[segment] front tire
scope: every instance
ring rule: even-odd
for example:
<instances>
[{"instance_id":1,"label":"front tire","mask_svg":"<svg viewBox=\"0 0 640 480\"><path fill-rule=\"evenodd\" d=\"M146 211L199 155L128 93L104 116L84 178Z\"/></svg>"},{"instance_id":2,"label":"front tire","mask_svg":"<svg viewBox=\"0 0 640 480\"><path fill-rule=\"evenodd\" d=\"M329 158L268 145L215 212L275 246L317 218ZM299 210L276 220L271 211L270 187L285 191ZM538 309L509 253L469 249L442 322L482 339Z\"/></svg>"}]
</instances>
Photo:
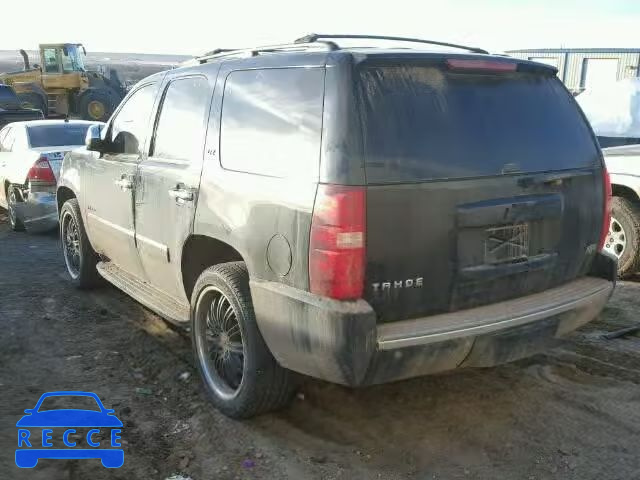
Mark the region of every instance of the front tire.
<instances>
[{"instance_id":1,"label":"front tire","mask_svg":"<svg viewBox=\"0 0 640 480\"><path fill-rule=\"evenodd\" d=\"M284 407L289 403L295 392L294 374L279 365L267 347L257 326L250 294L247 269L243 262L231 262L210 267L202 273L196 283L191 300L192 320L192 340L196 362L211 401L221 412L232 418L247 418Z\"/></svg>"},{"instance_id":2,"label":"front tire","mask_svg":"<svg viewBox=\"0 0 640 480\"><path fill-rule=\"evenodd\" d=\"M7 202L7 210L10 226L13 231L20 232L25 230L25 227L22 221L18 216L16 210L16 204L24 202L24 200L21 193L17 187L9 186L6 194Z\"/></svg>"},{"instance_id":3,"label":"front tire","mask_svg":"<svg viewBox=\"0 0 640 480\"><path fill-rule=\"evenodd\" d=\"M637 203L622 197L613 197L612 202L612 213L609 231L605 241L604 249L614 255L618 258L618 273L621 278L627 277L639 271L640 271L640 205Z\"/></svg>"},{"instance_id":4,"label":"front tire","mask_svg":"<svg viewBox=\"0 0 640 480\"><path fill-rule=\"evenodd\" d=\"M97 255L90 244L85 231L77 199L69 199L63 206L60 215L60 235L64 259L67 270L72 281L78 289L86 289L98 286L101 282L101 278L96 270L96 266L99 259Z\"/></svg>"}]
</instances>

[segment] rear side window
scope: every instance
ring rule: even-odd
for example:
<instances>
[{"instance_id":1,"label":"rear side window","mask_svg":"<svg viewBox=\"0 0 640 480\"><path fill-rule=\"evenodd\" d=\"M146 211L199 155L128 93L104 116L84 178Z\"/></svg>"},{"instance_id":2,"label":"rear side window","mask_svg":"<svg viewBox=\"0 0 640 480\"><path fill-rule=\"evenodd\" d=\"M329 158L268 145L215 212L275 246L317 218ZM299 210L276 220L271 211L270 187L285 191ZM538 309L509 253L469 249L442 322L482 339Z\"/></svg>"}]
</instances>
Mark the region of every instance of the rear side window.
<instances>
[{"instance_id":1,"label":"rear side window","mask_svg":"<svg viewBox=\"0 0 640 480\"><path fill-rule=\"evenodd\" d=\"M381 66L364 68L360 72L360 101L368 182L375 183L498 175L509 173L559 170L590 166L599 161L599 154L590 132L575 103L555 77L526 73L516 73L487 75L449 72L435 66Z\"/></svg>"},{"instance_id":2,"label":"rear side window","mask_svg":"<svg viewBox=\"0 0 640 480\"><path fill-rule=\"evenodd\" d=\"M226 79L223 101L221 128L220 157L222 165L225 169L278 177L307 176L317 177L321 136L324 83L324 68L284 68L241 71L232 72Z\"/></svg>"},{"instance_id":3,"label":"rear side window","mask_svg":"<svg viewBox=\"0 0 640 480\"><path fill-rule=\"evenodd\" d=\"M152 154L153 156L167 159L188 161L202 157L205 129L205 118L210 102L211 91L207 80L202 77L190 77L176 80L171 82L166 91L158 120Z\"/></svg>"}]
</instances>

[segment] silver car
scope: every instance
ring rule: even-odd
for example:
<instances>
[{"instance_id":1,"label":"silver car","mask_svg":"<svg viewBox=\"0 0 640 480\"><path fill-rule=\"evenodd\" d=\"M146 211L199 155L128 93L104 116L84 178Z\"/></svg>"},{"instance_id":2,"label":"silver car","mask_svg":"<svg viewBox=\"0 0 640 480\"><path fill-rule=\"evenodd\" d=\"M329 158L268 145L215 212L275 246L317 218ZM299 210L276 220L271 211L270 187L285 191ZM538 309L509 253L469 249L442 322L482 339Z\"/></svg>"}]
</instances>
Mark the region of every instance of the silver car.
<instances>
[{"instance_id":1,"label":"silver car","mask_svg":"<svg viewBox=\"0 0 640 480\"><path fill-rule=\"evenodd\" d=\"M53 120L42 120L11 123L0 130L0 207L6 208L12 229L18 231L27 229L31 231L42 231L56 228L58 220L56 210L55 194L58 176L65 153L84 145L85 136L88 128L97 122Z\"/></svg>"}]
</instances>

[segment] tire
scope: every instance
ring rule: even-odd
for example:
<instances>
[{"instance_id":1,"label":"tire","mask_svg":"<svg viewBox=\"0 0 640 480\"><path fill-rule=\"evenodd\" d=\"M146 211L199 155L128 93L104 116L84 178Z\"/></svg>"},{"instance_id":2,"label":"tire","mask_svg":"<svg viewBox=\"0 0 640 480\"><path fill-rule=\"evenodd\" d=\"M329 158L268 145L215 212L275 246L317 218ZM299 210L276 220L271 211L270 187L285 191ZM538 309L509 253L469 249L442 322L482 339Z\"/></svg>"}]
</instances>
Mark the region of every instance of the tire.
<instances>
[{"instance_id":1,"label":"tire","mask_svg":"<svg viewBox=\"0 0 640 480\"><path fill-rule=\"evenodd\" d=\"M109 89L91 89L83 93L79 101L79 113L82 119L94 121L99 121L106 122L114 111L117 104L115 97Z\"/></svg>"},{"instance_id":2,"label":"tire","mask_svg":"<svg viewBox=\"0 0 640 480\"><path fill-rule=\"evenodd\" d=\"M248 418L285 407L289 404L296 390L295 374L281 367L274 358L265 343L257 325L250 294L248 273L244 262L231 262L210 267L201 274L195 285L191 301L192 341L195 359L208 395L212 402L223 414L236 419ZM224 325L224 333L214 333L210 325L217 323L211 311L224 312L224 320L217 325ZM239 381L235 374L242 373ZM229 349L225 350L225 340ZM214 355L219 362L212 360ZM221 372L230 374L225 377ZM242 360L239 353L242 349ZM228 354L227 360L223 359Z\"/></svg>"},{"instance_id":3,"label":"tire","mask_svg":"<svg viewBox=\"0 0 640 480\"><path fill-rule=\"evenodd\" d=\"M34 92L27 93L21 94L20 93L19 98L21 102L21 106L27 108L32 108L40 110L43 114L45 118L48 116L48 111L47 100L39 94Z\"/></svg>"},{"instance_id":4,"label":"tire","mask_svg":"<svg viewBox=\"0 0 640 480\"><path fill-rule=\"evenodd\" d=\"M10 226L13 231L20 232L24 231L25 227L21 219L17 218L17 215L15 209L15 204L23 202L23 198L21 193L17 187L9 186L6 193L7 205L7 212Z\"/></svg>"},{"instance_id":5,"label":"tire","mask_svg":"<svg viewBox=\"0 0 640 480\"><path fill-rule=\"evenodd\" d=\"M97 271L96 266L99 258L93 249L86 235L77 199L73 198L65 202L61 210L60 217L60 234L63 256L68 273L76 287L82 289L87 289L95 287L101 284L102 280ZM75 232L71 230L75 224ZM68 244L72 242L73 246Z\"/></svg>"},{"instance_id":6,"label":"tire","mask_svg":"<svg viewBox=\"0 0 640 480\"><path fill-rule=\"evenodd\" d=\"M618 259L618 273L621 278L627 277L639 271L640 271L640 204L622 197L613 197L612 202L612 218L610 226L609 235L605 242L605 250L615 255Z\"/></svg>"}]
</instances>

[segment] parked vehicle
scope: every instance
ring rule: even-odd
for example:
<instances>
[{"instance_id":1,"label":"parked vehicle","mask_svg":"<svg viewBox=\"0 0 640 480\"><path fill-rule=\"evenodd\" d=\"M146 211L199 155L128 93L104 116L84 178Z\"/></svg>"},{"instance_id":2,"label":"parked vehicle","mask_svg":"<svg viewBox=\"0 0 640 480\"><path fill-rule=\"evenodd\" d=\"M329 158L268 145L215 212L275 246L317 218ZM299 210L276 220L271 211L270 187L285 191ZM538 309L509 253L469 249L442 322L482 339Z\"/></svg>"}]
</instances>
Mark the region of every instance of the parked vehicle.
<instances>
[{"instance_id":1,"label":"parked vehicle","mask_svg":"<svg viewBox=\"0 0 640 480\"><path fill-rule=\"evenodd\" d=\"M0 131L0 206L8 209L8 216L12 229L18 231L26 229L33 231L41 231L55 228L58 224L57 206L55 200L57 179L64 155L75 148L84 147L87 129L97 122L40 120L39 121L17 122L11 123Z\"/></svg>"},{"instance_id":2,"label":"parked vehicle","mask_svg":"<svg viewBox=\"0 0 640 480\"><path fill-rule=\"evenodd\" d=\"M0 84L0 129L9 123L18 121L35 120L44 118L43 113L39 110L21 107L21 103L14 90L7 85Z\"/></svg>"},{"instance_id":3,"label":"parked vehicle","mask_svg":"<svg viewBox=\"0 0 640 480\"><path fill-rule=\"evenodd\" d=\"M636 144L603 149L607 168L610 173L613 194L611 222L604 248L618 258L618 272L621 277L627 277L640 271L640 144Z\"/></svg>"},{"instance_id":4,"label":"parked vehicle","mask_svg":"<svg viewBox=\"0 0 640 480\"><path fill-rule=\"evenodd\" d=\"M190 323L196 360L212 402L229 417L246 417L287 405L295 389L295 372L350 386L377 384L460 367L490 366L530 355L596 317L614 289L616 259L601 252L609 224L609 180L594 136L571 96L548 65L487 54L481 49L458 46L439 51L373 48L339 48L334 36L310 35L293 44L214 53L187 66L150 76L134 87L104 128L90 127L86 152L78 149L64 159L58 193L63 252L69 276L79 288L90 288L101 276L171 322ZM372 36L347 36L367 43ZM437 42L408 39L428 47Z\"/></svg>"}]
</instances>

